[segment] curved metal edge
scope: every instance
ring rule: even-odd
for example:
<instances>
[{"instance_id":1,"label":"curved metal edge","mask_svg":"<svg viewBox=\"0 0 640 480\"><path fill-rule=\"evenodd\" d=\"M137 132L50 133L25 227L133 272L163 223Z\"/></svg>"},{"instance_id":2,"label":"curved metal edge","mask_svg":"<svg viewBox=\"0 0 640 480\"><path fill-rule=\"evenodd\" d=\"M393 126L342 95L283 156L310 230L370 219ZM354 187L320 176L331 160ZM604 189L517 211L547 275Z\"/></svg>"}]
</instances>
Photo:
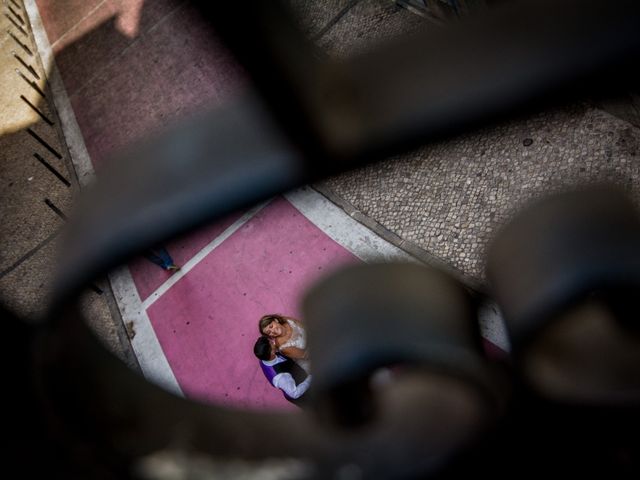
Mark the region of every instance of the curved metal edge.
<instances>
[{"instance_id":1,"label":"curved metal edge","mask_svg":"<svg viewBox=\"0 0 640 480\"><path fill-rule=\"evenodd\" d=\"M636 291L640 288L640 215L625 193L614 187L602 186L558 194L536 202L521 212L499 232L489 248L486 266L487 275L496 299L503 310L509 334L514 344L514 351L520 351L554 317L594 292L602 292L605 296L620 289Z\"/></svg>"},{"instance_id":2,"label":"curved metal edge","mask_svg":"<svg viewBox=\"0 0 640 480\"><path fill-rule=\"evenodd\" d=\"M481 352L479 331L471 300L461 286L442 273L426 267L409 264L381 264L350 266L327 278L308 293L303 302L303 312L306 320L314 381L312 401L318 418L339 430L346 426L352 427L349 436L358 438L366 447L395 431L394 443L404 444L409 451L403 455L413 466L412 474L423 473L439 468L446 457L465 447L472 437L490 425L503 413L508 394ZM451 421L451 427L461 428L459 442L440 443L425 432L434 432L440 423ZM441 418L430 415L428 405L436 395L450 392L459 392L449 399L451 410L440 410ZM372 377L382 367L388 367L393 380L376 390ZM456 410L454 397L463 402L470 399L467 409L482 413L457 424L463 414ZM409 444L430 445L419 450L421 458L411 457ZM407 389L392 402L387 401L401 388ZM361 458L365 469L376 463ZM397 454L390 462L398 467Z\"/></svg>"},{"instance_id":3,"label":"curved metal edge","mask_svg":"<svg viewBox=\"0 0 640 480\"><path fill-rule=\"evenodd\" d=\"M66 259L58 270L54 305L60 305L69 300L89 281L150 245L236 210L247 207L271 196L299 185L307 179L308 169L302 158L277 131L257 100L248 95L219 109L189 121L173 131L171 135L157 137L127 152L102 172L95 184L84 192L71 216L60 257Z\"/></svg>"},{"instance_id":4,"label":"curved metal edge","mask_svg":"<svg viewBox=\"0 0 640 480\"><path fill-rule=\"evenodd\" d=\"M319 431L310 416L303 411L294 413L258 412L221 407L179 397L146 381L103 347L86 325L78 311L69 307L64 313L66 321L40 328L35 345L35 371L42 410L47 414L53 439L64 446L70 461L82 463L81 459L73 457L75 451L87 451L87 464L95 462L97 468L114 469L129 473L141 458L163 450L175 449L188 453L205 453L214 458L257 460L262 459L295 457L312 461L329 453L335 445L335 439Z\"/></svg>"}]
</instances>

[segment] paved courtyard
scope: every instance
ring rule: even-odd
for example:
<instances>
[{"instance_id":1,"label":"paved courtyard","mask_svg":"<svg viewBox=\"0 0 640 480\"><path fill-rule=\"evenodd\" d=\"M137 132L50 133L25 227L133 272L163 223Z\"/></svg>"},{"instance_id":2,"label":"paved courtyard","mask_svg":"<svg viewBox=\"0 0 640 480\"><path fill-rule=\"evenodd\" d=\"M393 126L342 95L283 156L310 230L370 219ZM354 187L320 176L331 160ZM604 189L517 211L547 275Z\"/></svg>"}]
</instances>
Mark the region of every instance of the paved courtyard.
<instances>
[{"instance_id":1,"label":"paved courtyard","mask_svg":"<svg viewBox=\"0 0 640 480\"><path fill-rule=\"evenodd\" d=\"M55 256L53 241L77 190L121 148L184 117L224 102L247 86L241 71L184 1L163 0L116 3L93 1L66 10L53 0L29 0L30 19L43 19L34 29L41 40L39 50L27 24L24 35L3 16L2 25L14 30L32 51L21 53L35 69L34 80L46 97L12 70L22 68L10 51L21 48L10 35L2 43L3 82L10 86L12 109L3 121L25 117L24 121L2 133L3 191L9 235L3 235L1 290L3 300L27 316L44 306ZM607 181L620 185L640 201L640 130L631 124L585 102L537 112L529 116L436 143L374 165L322 181L313 187L342 209L354 232L366 225L371 239L386 241L397 255L438 265L462 279L471 288L490 291L483 274L484 251L491 238L512 213L533 198L578 185ZM123 268L125 272L97 285L103 294L89 293L98 312L97 331L117 351L133 346L143 371L152 379L159 363L175 389L224 403L229 398L255 408L255 396L236 393L235 388L250 388L256 365L249 352L249 336L232 346L244 354L230 357L243 384L213 385L207 363L220 324L208 317L212 310L225 319L237 316L243 320L226 325L239 335L254 328L244 321L270 307L296 311L298 296L311 277L335 264L377 259L328 233L331 226L303 215L287 228L293 232L290 250L276 242L272 228L300 212L289 193L252 218L239 230L229 231L248 212L240 212L170 243L169 248L184 270L173 276L138 258ZM342 59L405 33L434 27L432 23L390 2L360 0L316 2L290 1L302 27L324 54ZM294 251L300 251L312 238L335 254L330 258L303 255L291 264L292 281L279 290L270 284ZM261 260L263 277L251 274L239 253ZM243 288L270 293L257 303L244 302ZM484 332L502 348L501 334L492 323ZM70 185L60 181L33 153L42 156ZM21 93L51 122L49 124L20 98ZM268 407L282 400L261 392ZM190 317L203 328L194 333ZM120 355L135 367L130 353ZM53 152L28 131L36 132ZM267 252L264 243L279 247ZM60 74L49 62L54 57ZM187 338L173 343L179 334ZM226 291L222 298L211 294Z\"/></svg>"},{"instance_id":2,"label":"paved courtyard","mask_svg":"<svg viewBox=\"0 0 640 480\"><path fill-rule=\"evenodd\" d=\"M538 197L569 188L601 182L614 183L621 186L640 203L640 128L585 102L533 112L528 116L423 147L411 153L321 182L317 187L353 215L391 241L427 262L445 267L476 289L485 290L484 255L486 247L500 226L523 205ZM404 34L437 27L427 20L387 2L365 1L335 1L331 2L292 2L305 30L327 54L336 58L346 58Z\"/></svg>"}]
</instances>

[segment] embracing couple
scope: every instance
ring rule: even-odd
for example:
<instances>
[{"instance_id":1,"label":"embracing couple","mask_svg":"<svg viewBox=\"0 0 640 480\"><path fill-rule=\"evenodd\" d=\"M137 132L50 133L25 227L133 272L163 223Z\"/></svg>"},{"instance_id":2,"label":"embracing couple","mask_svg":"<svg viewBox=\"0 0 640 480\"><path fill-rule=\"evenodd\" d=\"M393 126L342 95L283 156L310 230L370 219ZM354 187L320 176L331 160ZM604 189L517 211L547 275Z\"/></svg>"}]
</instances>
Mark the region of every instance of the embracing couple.
<instances>
[{"instance_id":1,"label":"embracing couple","mask_svg":"<svg viewBox=\"0 0 640 480\"><path fill-rule=\"evenodd\" d=\"M294 403L298 403L309 387L312 378L308 373L308 361L306 347L306 334L304 328L299 321L293 318L275 314L262 316L259 322L259 330L261 334L254 347L254 353L259 360L263 373L273 386L283 391L285 398Z\"/></svg>"}]
</instances>

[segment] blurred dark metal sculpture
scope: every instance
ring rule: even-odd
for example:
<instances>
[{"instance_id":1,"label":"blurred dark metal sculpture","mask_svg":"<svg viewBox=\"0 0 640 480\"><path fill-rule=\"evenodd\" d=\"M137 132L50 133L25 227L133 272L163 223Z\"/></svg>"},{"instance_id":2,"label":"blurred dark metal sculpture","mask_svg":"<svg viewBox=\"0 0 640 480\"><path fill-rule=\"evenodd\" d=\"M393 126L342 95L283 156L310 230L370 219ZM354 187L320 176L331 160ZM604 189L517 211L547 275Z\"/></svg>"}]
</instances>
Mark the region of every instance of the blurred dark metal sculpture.
<instances>
[{"instance_id":1,"label":"blurred dark metal sculpture","mask_svg":"<svg viewBox=\"0 0 640 480\"><path fill-rule=\"evenodd\" d=\"M525 211L500 234L494 243L489 257L488 274L494 286L494 292L509 322L510 334L523 376L546 394L564 402L619 407L640 404L640 384L636 365L640 366L639 330L640 308L637 295L640 290L640 223L638 212L627 198L619 191L593 189L589 191L551 197Z\"/></svg>"},{"instance_id":2,"label":"blurred dark metal sculpture","mask_svg":"<svg viewBox=\"0 0 640 480\"><path fill-rule=\"evenodd\" d=\"M88 330L73 301L84 284L147 246L279 192L489 120L555 94L611 85L621 77L636 80L640 46L640 4L635 1L569 1L561 2L512 2L495 12L340 63L320 58L289 22L286 12L275 2L199 2L201 11L249 74L259 95L246 97L131 151L129 157L113 165L85 195L68 232L64 269L59 272L55 305L46 324L28 327L5 313L12 344L4 363L10 383L9 433L16 439L10 457L28 475L103 478L136 477L141 459L160 451L199 452L214 458L299 458L307 464L306 476L321 478L455 477L480 473L511 478L514 474L547 475L551 469L558 473L636 476L640 472L637 441L640 377L637 302L640 273L638 213L620 193L604 191L556 198L525 213L497 238L487 268L514 342L514 356L506 363L487 360L480 346L472 297L452 279L424 267L401 265L367 266L345 271L313 290L305 302L316 375L315 414L255 413L199 404L176 397L144 381L106 352ZM383 366L394 372L389 384L372 383L371 378ZM343 332L338 337L324 338L320 323Z\"/></svg>"}]
</instances>

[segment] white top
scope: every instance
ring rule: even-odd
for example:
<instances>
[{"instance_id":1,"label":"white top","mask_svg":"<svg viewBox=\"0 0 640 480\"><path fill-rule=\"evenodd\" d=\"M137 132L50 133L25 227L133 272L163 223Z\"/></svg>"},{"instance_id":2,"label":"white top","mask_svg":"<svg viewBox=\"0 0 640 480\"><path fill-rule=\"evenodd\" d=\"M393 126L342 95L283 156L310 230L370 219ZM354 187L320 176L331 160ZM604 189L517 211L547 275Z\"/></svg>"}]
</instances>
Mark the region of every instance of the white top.
<instances>
[{"instance_id":1,"label":"white top","mask_svg":"<svg viewBox=\"0 0 640 480\"><path fill-rule=\"evenodd\" d=\"M288 341L280 346L280 348L295 347L304 350L306 349L306 333L304 329L298 323L291 320L287 320L288 325L292 328L292 332L291 336Z\"/></svg>"},{"instance_id":2,"label":"white top","mask_svg":"<svg viewBox=\"0 0 640 480\"><path fill-rule=\"evenodd\" d=\"M303 327L301 327L298 323L291 320L287 320L288 323L292 330L291 336L287 342L279 346L280 350L284 349L288 347L294 347L302 350L306 350L306 333ZM302 367L306 372L309 372L309 361L305 359L295 359L296 363Z\"/></svg>"}]
</instances>

